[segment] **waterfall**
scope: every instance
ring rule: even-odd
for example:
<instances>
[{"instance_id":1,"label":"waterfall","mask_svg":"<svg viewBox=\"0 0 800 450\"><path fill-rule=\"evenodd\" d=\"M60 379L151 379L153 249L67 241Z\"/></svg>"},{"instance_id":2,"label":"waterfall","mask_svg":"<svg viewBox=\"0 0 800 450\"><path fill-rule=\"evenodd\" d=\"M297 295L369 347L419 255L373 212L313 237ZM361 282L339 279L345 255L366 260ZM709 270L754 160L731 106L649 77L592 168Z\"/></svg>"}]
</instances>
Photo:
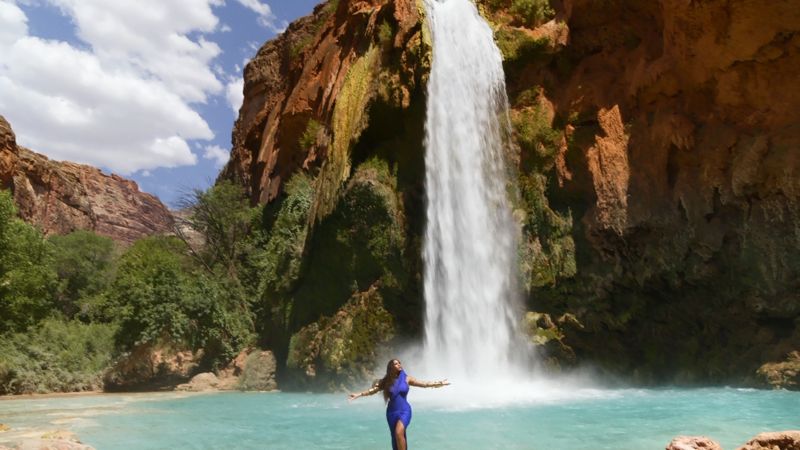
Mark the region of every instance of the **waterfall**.
<instances>
[{"instance_id":1,"label":"waterfall","mask_svg":"<svg viewBox=\"0 0 800 450\"><path fill-rule=\"evenodd\" d=\"M504 138L509 129L507 111L508 107L501 54L494 42L492 31L470 0L425 0L433 44L433 60L428 86L426 129L426 157L427 226L424 244L425 339L422 357L428 372L477 381L503 378L513 371L515 341L515 307L518 297L516 261L518 231L513 221L507 195L507 179L504 161Z\"/></svg>"}]
</instances>

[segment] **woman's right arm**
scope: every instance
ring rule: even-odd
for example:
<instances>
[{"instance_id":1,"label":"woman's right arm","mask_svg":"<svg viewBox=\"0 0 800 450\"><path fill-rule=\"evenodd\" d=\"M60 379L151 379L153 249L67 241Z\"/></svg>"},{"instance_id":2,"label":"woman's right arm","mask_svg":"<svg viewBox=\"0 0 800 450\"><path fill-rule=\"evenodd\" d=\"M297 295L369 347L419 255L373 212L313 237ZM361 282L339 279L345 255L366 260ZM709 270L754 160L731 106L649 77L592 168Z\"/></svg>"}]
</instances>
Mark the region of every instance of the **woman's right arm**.
<instances>
[{"instance_id":1,"label":"woman's right arm","mask_svg":"<svg viewBox=\"0 0 800 450\"><path fill-rule=\"evenodd\" d=\"M366 396L370 396L380 391L379 383L377 381L372 387L365 391L357 393L351 393L349 396L348 400L354 400L360 397Z\"/></svg>"}]
</instances>

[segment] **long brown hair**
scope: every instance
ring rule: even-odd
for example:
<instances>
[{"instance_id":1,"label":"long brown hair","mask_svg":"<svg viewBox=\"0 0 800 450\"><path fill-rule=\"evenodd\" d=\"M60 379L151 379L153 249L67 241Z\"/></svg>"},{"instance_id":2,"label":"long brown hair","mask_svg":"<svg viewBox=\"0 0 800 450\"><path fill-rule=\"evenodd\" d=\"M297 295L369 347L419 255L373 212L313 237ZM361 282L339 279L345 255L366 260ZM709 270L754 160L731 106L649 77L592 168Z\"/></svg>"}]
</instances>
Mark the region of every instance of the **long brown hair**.
<instances>
[{"instance_id":1,"label":"long brown hair","mask_svg":"<svg viewBox=\"0 0 800 450\"><path fill-rule=\"evenodd\" d=\"M396 359L391 359L387 364L385 376L381 379L376 381L375 385L382 390L383 396L385 401L389 401L391 387L393 386L395 381L399 375L399 372L393 375L393 367Z\"/></svg>"}]
</instances>

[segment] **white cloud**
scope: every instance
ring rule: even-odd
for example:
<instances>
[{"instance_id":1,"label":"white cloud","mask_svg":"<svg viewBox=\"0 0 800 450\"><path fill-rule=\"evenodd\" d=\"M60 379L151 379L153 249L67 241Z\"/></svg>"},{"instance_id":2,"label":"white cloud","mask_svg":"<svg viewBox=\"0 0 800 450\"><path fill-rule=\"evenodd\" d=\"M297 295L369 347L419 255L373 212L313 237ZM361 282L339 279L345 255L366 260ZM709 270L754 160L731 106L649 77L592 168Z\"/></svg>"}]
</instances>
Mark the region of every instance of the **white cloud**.
<instances>
[{"instance_id":1,"label":"white cloud","mask_svg":"<svg viewBox=\"0 0 800 450\"><path fill-rule=\"evenodd\" d=\"M27 18L22 10L13 3L4 0L0 0L0 46L5 46L11 44L21 37L27 35L28 31L27 26Z\"/></svg>"},{"instance_id":2,"label":"white cloud","mask_svg":"<svg viewBox=\"0 0 800 450\"><path fill-rule=\"evenodd\" d=\"M221 167L229 161L230 152L216 145L215 145L205 147L205 150L203 156L206 159L214 160L216 166Z\"/></svg>"},{"instance_id":3,"label":"white cloud","mask_svg":"<svg viewBox=\"0 0 800 450\"><path fill-rule=\"evenodd\" d=\"M58 7L76 25L76 34L89 48L80 48L67 43L28 35L27 20L23 11L8 0L0 0L0 98L0 113L4 114L14 129L19 143L57 159L63 159L103 166L124 174L161 167L173 167L196 164L197 158L191 151L187 141L195 139L211 140L214 136L208 124L195 109L196 104L206 102L210 96L227 93L226 87L214 72L212 62L221 51L217 45L202 38L202 34L213 32L219 23L211 8L220 4L220 0L139 0L135 1L79 0L46 0Z\"/></svg>"},{"instance_id":4,"label":"white cloud","mask_svg":"<svg viewBox=\"0 0 800 450\"><path fill-rule=\"evenodd\" d=\"M240 109L243 102L243 78L239 77L238 79L234 79L230 80L226 87L226 98L230 107L233 111L235 115L238 115Z\"/></svg>"},{"instance_id":5,"label":"white cloud","mask_svg":"<svg viewBox=\"0 0 800 450\"><path fill-rule=\"evenodd\" d=\"M272 11L268 3L263 3L259 0L237 0L240 4L254 12L258 15L257 22L262 26L276 33L280 33L287 26L285 22L281 22L279 26L277 23L277 18Z\"/></svg>"}]
</instances>

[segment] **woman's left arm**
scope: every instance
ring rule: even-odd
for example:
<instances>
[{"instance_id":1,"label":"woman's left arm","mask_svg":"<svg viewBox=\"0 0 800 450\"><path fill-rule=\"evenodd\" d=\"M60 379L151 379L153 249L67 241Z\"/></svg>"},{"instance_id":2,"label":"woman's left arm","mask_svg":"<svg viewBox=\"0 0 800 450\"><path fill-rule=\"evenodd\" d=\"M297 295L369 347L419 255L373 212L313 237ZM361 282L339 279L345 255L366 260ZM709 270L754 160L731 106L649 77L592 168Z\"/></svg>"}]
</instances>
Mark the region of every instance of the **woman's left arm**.
<instances>
[{"instance_id":1,"label":"woman's left arm","mask_svg":"<svg viewBox=\"0 0 800 450\"><path fill-rule=\"evenodd\" d=\"M407 381L410 386L420 387L427 388L437 388L445 386L450 384L447 379L436 381L429 382L423 381L418 380L408 375Z\"/></svg>"}]
</instances>

